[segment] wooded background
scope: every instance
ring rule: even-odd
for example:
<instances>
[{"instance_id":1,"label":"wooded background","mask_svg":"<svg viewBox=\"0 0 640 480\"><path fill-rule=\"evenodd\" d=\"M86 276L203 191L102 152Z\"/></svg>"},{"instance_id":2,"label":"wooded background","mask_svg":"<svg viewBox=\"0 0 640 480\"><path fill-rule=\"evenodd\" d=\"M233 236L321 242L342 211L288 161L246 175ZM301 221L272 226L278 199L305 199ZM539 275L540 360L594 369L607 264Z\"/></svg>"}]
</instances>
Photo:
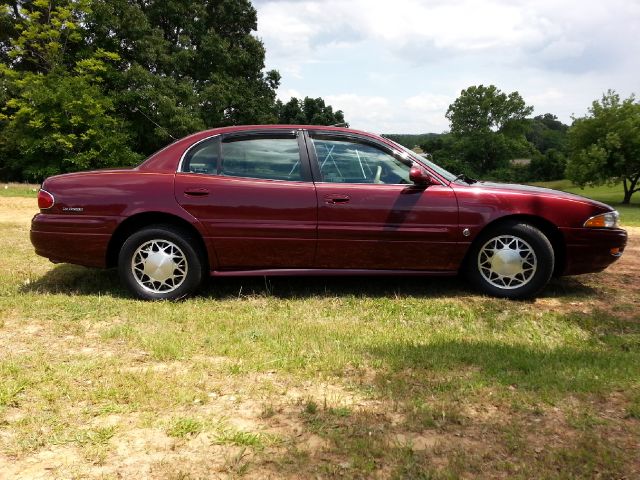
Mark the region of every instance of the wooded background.
<instances>
[{"instance_id":1,"label":"wooded background","mask_svg":"<svg viewBox=\"0 0 640 480\"><path fill-rule=\"evenodd\" d=\"M203 129L236 124L292 123L333 125L345 123L344 114L319 98L292 98L285 103L275 97L282 76L276 70L265 70L265 47L255 35L258 14L249 0L12 0L0 7L0 180L39 182L49 175L80 170L133 165L178 138ZM411 148L421 147L433 160L454 172L496 180L527 182L553 180L566 177L583 186L623 181L625 204L640 187L640 105L633 96L623 100L611 89L593 103L586 117L573 119L571 126L562 123L553 113L536 115L517 91L505 93L495 86L474 85L462 91L445 114L451 125L449 132L417 135L391 134L387 136Z\"/></svg>"}]
</instances>

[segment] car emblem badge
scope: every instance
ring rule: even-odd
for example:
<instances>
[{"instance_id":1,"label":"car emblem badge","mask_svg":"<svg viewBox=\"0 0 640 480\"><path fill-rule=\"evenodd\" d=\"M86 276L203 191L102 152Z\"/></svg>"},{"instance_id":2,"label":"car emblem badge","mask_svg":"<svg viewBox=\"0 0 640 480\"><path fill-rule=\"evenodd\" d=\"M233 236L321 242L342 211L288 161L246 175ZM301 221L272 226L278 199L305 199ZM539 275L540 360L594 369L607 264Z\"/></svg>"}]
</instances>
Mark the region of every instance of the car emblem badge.
<instances>
[{"instance_id":1,"label":"car emblem badge","mask_svg":"<svg viewBox=\"0 0 640 480\"><path fill-rule=\"evenodd\" d=\"M468 237L470 234L471 233L469 229L468 228L464 228L462 232L463 236Z\"/></svg>"}]
</instances>

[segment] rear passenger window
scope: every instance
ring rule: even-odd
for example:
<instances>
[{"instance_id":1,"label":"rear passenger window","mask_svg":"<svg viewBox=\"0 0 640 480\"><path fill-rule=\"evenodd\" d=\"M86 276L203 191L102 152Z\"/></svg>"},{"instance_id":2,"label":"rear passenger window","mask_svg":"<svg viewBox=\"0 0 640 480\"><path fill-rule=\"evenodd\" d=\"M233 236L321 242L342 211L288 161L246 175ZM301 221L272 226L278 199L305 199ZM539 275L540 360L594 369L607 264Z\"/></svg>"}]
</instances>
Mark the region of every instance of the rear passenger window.
<instances>
[{"instance_id":1,"label":"rear passenger window","mask_svg":"<svg viewBox=\"0 0 640 480\"><path fill-rule=\"evenodd\" d=\"M184 157L181 171L186 172L205 174L217 174L218 159L220 146L219 137L201 142L190 149Z\"/></svg>"},{"instance_id":2,"label":"rear passenger window","mask_svg":"<svg viewBox=\"0 0 640 480\"><path fill-rule=\"evenodd\" d=\"M281 137L233 137L226 139L222 142L222 160L219 175L245 177L261 179L301 181L302 177L300 161L300 156L297 139L293 136L285 138Z\"/></svg>"}]
</instances>

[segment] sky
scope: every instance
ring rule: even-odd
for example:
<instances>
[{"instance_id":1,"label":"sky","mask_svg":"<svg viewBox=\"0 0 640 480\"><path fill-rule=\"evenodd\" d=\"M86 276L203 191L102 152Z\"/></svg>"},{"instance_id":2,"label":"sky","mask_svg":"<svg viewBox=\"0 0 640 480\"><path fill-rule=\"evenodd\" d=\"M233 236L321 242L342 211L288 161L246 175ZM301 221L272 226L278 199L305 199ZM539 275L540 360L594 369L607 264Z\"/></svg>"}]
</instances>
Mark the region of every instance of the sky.
<instances>
[{"instance_id":1,"label":"sky","mask_svg":"<svg viewBox=\"0 0 640 480\"><path fill-rule=\"evenodd\" d=\"M528 104L535 107L534 115L550 112L569 125L573 116L585 116L591 103L611 88L624 97L640 92L640 0L323 0L252 0L258 12L258 37L266 44L266 69L277 69L283 77L277 96L285 102L291 97L322 97L336 109L342 109L351 127L377 133L409 133L442 132L448 129L446 110L464 88L473 85L495 85L504 92L518 91Z\"/></svg>"}]
</instances>

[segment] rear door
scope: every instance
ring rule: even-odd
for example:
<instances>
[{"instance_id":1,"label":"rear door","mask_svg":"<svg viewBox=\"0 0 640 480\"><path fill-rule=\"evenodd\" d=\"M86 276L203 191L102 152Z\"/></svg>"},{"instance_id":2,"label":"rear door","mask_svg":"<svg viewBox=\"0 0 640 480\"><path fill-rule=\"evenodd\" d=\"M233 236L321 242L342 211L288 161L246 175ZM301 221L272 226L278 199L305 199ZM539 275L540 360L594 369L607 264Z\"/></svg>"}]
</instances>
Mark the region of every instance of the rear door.
<instances>
[{"instance_id":1,"label":"rear door","mask_svg":"<svg viewBox=\"0 0 640 480\"><path fill-rule=\"evenodd\" d=\"M456 237L458 222L458 210L456 198L452 189L444 183L417 188L408 178L412 162L386 146L364 136L321 131L309 131L307 137L307 144L312 164L318 198L318 248L316 265L321 268L374 269L403 269L444 271L456 269L460 260L461 250Z\"/></svg>"},{"instance_id":2,"label":"rear door","mask_svg":"<svg viewBox=\"0 0 640 480\"><path fill-rule=\"evenodd\" d=\"M175 181L175 194L178 202L204 225L209 239L215 249L218 269L307 268L314 263L316 243L317 201L314 185L311 180L308 158L302 134L296 131L263 131L228 134L207 139L191 147L185 155Z\"/></svg>"}]
</instances>

